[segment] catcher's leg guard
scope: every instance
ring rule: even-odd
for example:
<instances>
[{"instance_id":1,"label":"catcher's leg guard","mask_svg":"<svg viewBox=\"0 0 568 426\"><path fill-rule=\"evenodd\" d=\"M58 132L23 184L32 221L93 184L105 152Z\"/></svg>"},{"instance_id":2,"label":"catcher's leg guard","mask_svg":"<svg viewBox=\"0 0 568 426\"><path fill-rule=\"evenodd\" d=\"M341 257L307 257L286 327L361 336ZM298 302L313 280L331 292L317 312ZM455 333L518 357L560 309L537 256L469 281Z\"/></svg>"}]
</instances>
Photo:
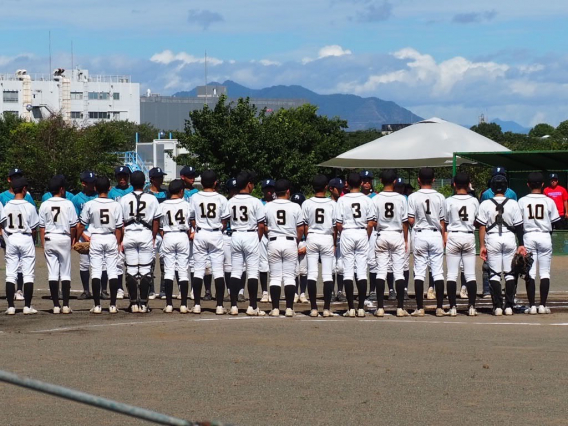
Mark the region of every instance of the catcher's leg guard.
<instances>
[{"instance_id":1,"label":"catcher's leg guard","mask_svg":"<svg viewBox=\"0 0 568 426\"><path fill-rule=\"evenodd\" d=\"M130 299L130 304L132 305L137 303L138 301L138 284L137 279L133 275L127 274L126 277L126 285L129 293Z\"/></svg>"},{"instance_id":2,"label":"catcher's leg guard","mask_svg":"<svg viewBox=\"0 0 568 426\"><path fill-rule=\"evenodd\" d=\"M140 282L140 303L143 305L147 305L148 301L148 296L152 280L152 276L151 274L147 274L147 275L142 276Z\"/></svg>"}]
</instances>

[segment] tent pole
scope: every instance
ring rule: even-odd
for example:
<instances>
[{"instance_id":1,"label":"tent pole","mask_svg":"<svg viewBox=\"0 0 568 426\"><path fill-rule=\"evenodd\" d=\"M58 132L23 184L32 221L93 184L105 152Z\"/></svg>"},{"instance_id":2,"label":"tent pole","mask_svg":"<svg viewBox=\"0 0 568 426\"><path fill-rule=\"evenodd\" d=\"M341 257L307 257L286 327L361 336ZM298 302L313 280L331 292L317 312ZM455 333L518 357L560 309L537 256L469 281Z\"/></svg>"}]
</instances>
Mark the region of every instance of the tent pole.
<instances>
[{"instance_id":1,"label":"tent pole","mask_svg":"<svg viewBox=\"0 0 568 426\"><path fill-rule=\"evenodd\" d=\"M457 160L456 153L453 153L453 176L455 176L457 169Z\"/></svg>"}]
</instances>

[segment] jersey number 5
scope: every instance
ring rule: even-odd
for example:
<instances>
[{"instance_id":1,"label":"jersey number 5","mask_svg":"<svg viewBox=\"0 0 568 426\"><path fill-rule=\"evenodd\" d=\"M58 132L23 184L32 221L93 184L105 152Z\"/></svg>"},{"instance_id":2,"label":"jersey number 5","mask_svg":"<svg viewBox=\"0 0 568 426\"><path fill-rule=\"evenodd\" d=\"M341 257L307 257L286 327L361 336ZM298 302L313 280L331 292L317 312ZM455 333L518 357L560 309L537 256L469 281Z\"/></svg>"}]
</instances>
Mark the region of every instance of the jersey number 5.
<instances>
[{"instance_id":1,"label":"jersey number 5","mask_svg":"<svg viewBox=\"0 0 568 426\"><path fill-rule=\"evenodd\" d=\"M105 225L110 223L110 219L109 210L107 209L101 209L100 212L100 223L101 225Z\"/></svg>"}]
</instances>

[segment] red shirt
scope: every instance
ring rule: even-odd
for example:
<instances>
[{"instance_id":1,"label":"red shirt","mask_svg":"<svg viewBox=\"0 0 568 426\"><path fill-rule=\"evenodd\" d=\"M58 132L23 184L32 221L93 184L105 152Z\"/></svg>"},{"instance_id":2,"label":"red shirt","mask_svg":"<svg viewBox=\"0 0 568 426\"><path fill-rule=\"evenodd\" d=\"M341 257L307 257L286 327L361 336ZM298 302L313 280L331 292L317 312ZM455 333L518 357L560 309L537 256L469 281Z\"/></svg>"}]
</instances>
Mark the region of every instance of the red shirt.
<instances>
[{"instance_id":1,"label":"red shirt","mask_svg":"<svg viewBox=\"0 0 568 426\"><path fill-rule=\"evenodd\" d=\"M548 187L544 189L544 194L549 197L552 198L556 205L560 216L564 216L565 213L564 208L564 201L568 201L568 192L563 186L558 185L554 188Z\"/></svg>"}]
</instances>

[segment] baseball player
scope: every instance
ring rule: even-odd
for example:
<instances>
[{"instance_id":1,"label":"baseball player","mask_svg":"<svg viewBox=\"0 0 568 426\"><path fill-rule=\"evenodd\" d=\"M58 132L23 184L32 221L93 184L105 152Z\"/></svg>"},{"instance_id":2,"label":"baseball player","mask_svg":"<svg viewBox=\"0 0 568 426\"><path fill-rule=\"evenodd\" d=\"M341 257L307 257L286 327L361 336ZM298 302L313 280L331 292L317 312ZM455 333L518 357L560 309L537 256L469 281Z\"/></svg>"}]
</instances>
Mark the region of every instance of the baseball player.
<instances>
[{"instance_id":1,"label":"baseball player","mask_svg":"<svg viewBox=\"0 0 568 426\"><path fill-rule=\"evenodd\" d=\"M85 171L80 174L80 179L82 187L82 191L75 195L71 200L75 208L77 216L80 217L82 210L87 202L96 198L97 194L95 187L96 177L95 173L91 171ZM79 269L80 277L83 288L83 293L77 298L81 300L91 299L92 295L89 290L90 286L90 280L89 267L90 263L88 254L81 254ZM87 240L83 239L79 239L77 236L77 239L83 242Z\"/></svg>"},{"instance_id":2,"label":"baseball player","mask_svg":"<svg viewBox=\"0 0 568 426\"><path fill-rule=\"evenodd\" d=\"M201 314L200 304L203 281L205 274L207 257L211 262L211 268L216 290L216 315L222 315L226 313L222 303L225 289L224 274L224 262L223 239L222 231L226 228L227 221L230 217L226 197L216 192L217 174L211 170L206 170L201 175L201 183L204 189L190 197L190 216L191 224L195 231L193 242L193 251L195 262L195 269L193 283L194 299L195 303L192 313ZM231 315L235 314L231 307Z\"/></svg>"},{"instance_id":3,"label":"baseball player","mask_svg":"<svg viewBox=\"0 0 568 426\"><path fill-rule=\"evenodd\" d=\"M132 184L133 191L121 197L119 202L124 220L124 227L122 245L126 269L126 283L130 298L130 312L134 313L147 311L148 297L152 278L151 273L151 267L155 260L154 246L159 227L161 212L157 198L151 194L144 193L145 177L144 173L139 170L131 174L130 180ZM171 299L166 307L165 312L172 312ZM140 279L140 304L138 300L138 279Z\"/></svg>"},{"instance_id":4,"label":"baseball player","mask_svg":"<svg viewBox=\"0 0 568 426\"><path fill-rule=\"evenodd\" d=\"M368 256L369 268L369 296L367 300L370 302L377 302L377 274L378 270L376 261L375 246L377 234L373 229L369 241L369 252ZM374 176L372 172L368 170L360 171L361 179L361 192L365 195L372 199L377 195L373 188L373 182Z\"/></svg>"},{"instance_id":5,"label":"baseball player","mask_svg":"<svg viewBox=\"0 0 568 426\"><path fill-rule=\"evenodd\" d=\"M92 274L92 282L94 306L90 311L95 314L102 313L100 302L100 292L103 263L106 264L110 290L110 301L109 312L113 314L117 313L116 300L118 285L118 272L117 267L119 246L122 241L122 233L124 224L121 205L117 202L107 197L110 190L110 180L105 177L98 177L95 183L98 197L91 200L86 203L80 215L80 222L77 228L77 237L90 241L89 257ZM84 230L88 227L89 235L84 235Z\"/></svg>"},{"instance_id":6,"label":"baseball player","mask_svg":"<svg viewBox=\"0 0 568 426\"><path fill-rule=\"evenodd\" d=\"M260 260L259 273L262 295L261 302L272 302L271 297L268 291L268 276L269 268L267 250L268 240L264 234L260 244ZM275 194L275 181L269 178L261 180L261 189L263 193L263 197L261 201L264 206L274 200Z\"/></svg>"},{"instance_id":7,"label":"baseball player","mask_svg":"<svg viewBox=\"0 0 568 426\"><path fill-rule=\"evenodd\" d=\"M480 257L487 262L489 269L489 278L493 307L493 313L497 316L503 315L503 300L501 290L501 273L505 276L506 293L505 310L505 315L513 315L513 310L516 287L516 281L511 269L512 260L516 251L523 255L527 254L523 242L523 218L518 203L514 200L506 197L505 193L508 188L508 183L506 177L500 174L494 176L491 180L491 189L496 197L483 201L480 205L477 220L479 224L480 252ZM518 250L515 235L519 241Z\"/></svg>"},{"instance_id":8,"label":"baseball player","mask_svg":"<svg viewBox=\"0 0 568 426\"><path fill-rule=\"evenodd\" d=\"M43 194L41 199L41 203L42 203L53 197L53 195L49 190ZM65 193L64 198L70 201L72 201L72 200L75 195L72 193L66 190Z\"/></svg>"},{"instance_id":9,"label":"baseball player","mask_svg":"<svg viewBox=\"0 0 568 426\"><path fill-rule=\"evenodd\" d=\"M359 173L351 172L348 177L347 181L350 191L338 200L336 212L336 221L338 230L341 234L340 246L343 258L344 278L344 283L348 304L348 311L343 315L347 317L365 317L364 304L367 286L367 277L369 238L376 223L376 218L372 200L360 192L361 178ZM354 282L355 274L357 278L358 298L359 298L357 312L354 308Z\"/></svg>"},{"instance_id":10,"label":"baseball player","mask_svg":"<svg viewBox=\"0 0 568 426\"><path fill-rule=\"evenodd\" d=\"M308 275L307 287L311 306L310 317L319 317L316 303L317 291L316 287L319 271L318 261L321 257L322 278L324 285L324 304L323 317L333 317L330 306L333 289L333 273L334 249L336 245L337 231L335 220L335 215L336 202L325 196L328 188L328 181L325 175L316 175L313 180L312 184L314 192L314 196L303 203L302 208L303 218L306 225L306 251Z\"/></svg>"},{"instance_id":11,"label":"baseball player","mask_svg":"<svg viewBox=\"0 0 568 426\"><path fill-rule=\"evenodd\" d=\"M189 203L184 200L184 184L182 180L176 179L171 182L168 188L171 198L160 204L161 212L161 224L160 228L163 239L161 248L165 266L166 306L165 312L171 312L173 287L173 281L177 274L180 290L180 313L184 314L189 312L187 306L187 300L189 289L189 277L188 273L189 265L190 209Z\"/></svg>"},{"instance_id":12,"label":"baseball player","mask_svg":"<svg viewBox=\"0 0 568 426\"><path fill-rule=\"evenodd\" d=\"M53 314L68 314L72 312L69 306L69 302L71 283L71 247L75 243L78 220L74 205L71 201L65 198L66 188L66 181L63 175L56 175L49 181L49 189L52 197L41 204L39 211L39 222L41 243L43 247L48 271L48 279L51 297L54 305L52 310ZM59 283L60 279L63 299L63 307L61 308L59 302Z\"/></svg>"},{"instance_id":13,"label":"baseball player","mask_svg":"<svg viewBox=\"0 0 568 426\"><path fill-rule=\"evenodd\" d=\"M190 166L184 166L180 172L180 178L183 182L185 186L184 195L184 199L187 201L195 194L199 192L198 189L193 186L195 182L196 176L196 171L194 167Z\"/></svg>"},{"instance_id":14,"label":"baseball player","mask_svg":"<svg viewBox=\"0 0 568 426\"><path fill-rule=\"evenodd\" d=\"M34 243L39 220L35 207L25 199L27 192L27 180L23 177L13 177L10 183L14 198L7 202L3 209L4 221L0 214L0 223L4 222L3 229L6 246L5 258L6 262L6 298L9 306L6 314L11 315L15 314L14 300L18 270L21 266L23 278L24 307L23 311L24 315L36 314L37 312L31 304L33 294L35 259L35 247Z\"/></svg>"},{"instance_id":15,"label":"baseball player","mask_svg":"<svg viewBox=\"0 0 568 426\"><path fill-rule=\"evenodd\" d=\"M340 242L340 235L337 234L336 244L334 256L334 280L337 284L337 292L334 297L334 294L332 290L332 301L335 301L343 303L347 302L344 291L343 262L341 255ZM334 178L329 181L328 188L332 200L337 202L341 196L344 185L342 178Z\"/></svg>"},{"instance_id":16,"label":"baseball player","mask_svg":"<svg viewBox=\"0 0 568 426\"><path fill-rule=\"evenodd\" d=\"M463 262L463 267L466 283L468 299L468 316L476 316L475 302L477 293L476 272L476 245L474 232L475 228L475 221L479 208L479 203L477 199L468 193L470 179L468 175L460 172L454 176L453 183L456 194L446 199L446 212L445 221L447 229L446 246L447 280L447 291L450 307L449 315L453 317L457 316L457 280L460 273L460 266Z\"/></svg>"},{"instance_id":17,"label":"baseball player","mask_svg":"<svg viewBox=\"0 0 568 426\"><path fill-rule=\"evenodd\" d=\"M404 196L394 191L394 186L397 179L396 171L389 169L382 171L380 179L385 188L372 200L375 208L377 237L373 249L376 256L377 272L377 281L378 307L374 316L384 317L384 293L387 276L389 261L392 261L392 269L395 282L397 299L397 317L404 317L410 315L404 308L404 270L405 256L408 249L408 212L407 201Z\"/></svg>"},{"instance_id":18,"label":"baseball player","mask_svg":"<svg viewBox=\"0 0 568 426\"><path fill-rule=\"evenodd\" d=\"M265 206L267 227L265 232L268 239L268 257L270 272L270 290L273 308L269 316L279 316L279 304L282 283L284 283L286 306L285 317L291 317L295 315L293 308L296 285L295 281L298 258L298 243L302 238L304 230L304 224L302 211L299 205L290 201L290 182L285 179L280 179L275 182L274 189L277 198Z\"/></svg>"},{"instance_id":19,"label":"baseball player","mask_svg":"<svg viewBox=\"0 0 568 426\"><path fill-rule=\"evenodd\" d=\"M444 196L432 188L434 180L434 169L427 167L419 170L418 180L421 189L408 197L408 211L409 223L413 228L414 278L417 308L411 315L420 317L424 316L423 296L424 288L424 282L427 268L430 267L435 285L437 305L436 316L442 316L447 315L443 309L444 285L443 263L446 205Z\"/></svg>"},{"instance_id":20,"label":"baseball player","mask_svg":"<svg viewBox=\"0 0 568 426\"><path fill-rule=\"evenodd\" d=\"M405 254L404 269L403 273L404 273L405 284L404 291L404 300L409 300L408 292L408 288L410 275L410 257L412 250L412 234L410 226L408 229L408 247ZM396 181L393 190L398 193L404 196L406 200L408 200L408 196L413 192L406 187L412 188L409 184L404 183L403 179L399 177ZM394 291L394 277L390 274L392 276L389 283L389 278L387 275L387 281L389 284L389 300L396 300L396 295Z\"/></svg>"},{"instance_id":21,"label":"baseball player","mask_svg":"<svg viewBox=\"0 0 568 426\"><path fill-rule=\"evenodd\" d=\"M553 225L561 219L556 204L553 199L543 194L544 178L542 172L528 174L528 186L531 191L530 194L520 199L518 204L523 216L524 242L527 252L533 253L534 261L529 273L529 277L526 281L527 294L530 306L525 312L529 314L550 314L550 310L546 305L550 284L550 269L552 254L552 245L551 236ZM540 291L541 303L537 310L535 301L537 266L540 278Z\"/></svg>"},{"instance_id":22,"label":"baseball player","mask_svg":"<svg viewBox=\"0 0 568 426\"><path fill-rule=\"evenodd\" d=\"M301 240L298 245L298 268L296 280L296 292L294 302L307 303L309 302L306 296L307 284L307 276L308 272L307 269L306 246L306 232L304 232ZM291 196L290 200L301 207L306 198L302 193L296 193Z\"/></svg>"},{"instance_id":23,"label":"baseball player","mask_svg":"<svg viewBox=\"0 0 568 426\"><path fill-rule=\"evenodd\" d=\"M236 177L235 186L239 193L228 200L228 209L231 215L230 219L232 235L231 240L231 262L232 268L229 283L232 315L239 314L237 305L238 299L237 295L241 285L244 266L246 266L247 283L249 296L249 306L245 314L252 316L264 316L265 312L258 309L257 300L259 273L260 245L265 232L265 209L260 200L250 195L254 188L254 177L250 172L243 171Z\"/></svg>"}]
</instances>

